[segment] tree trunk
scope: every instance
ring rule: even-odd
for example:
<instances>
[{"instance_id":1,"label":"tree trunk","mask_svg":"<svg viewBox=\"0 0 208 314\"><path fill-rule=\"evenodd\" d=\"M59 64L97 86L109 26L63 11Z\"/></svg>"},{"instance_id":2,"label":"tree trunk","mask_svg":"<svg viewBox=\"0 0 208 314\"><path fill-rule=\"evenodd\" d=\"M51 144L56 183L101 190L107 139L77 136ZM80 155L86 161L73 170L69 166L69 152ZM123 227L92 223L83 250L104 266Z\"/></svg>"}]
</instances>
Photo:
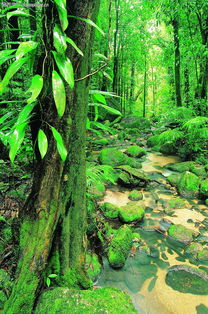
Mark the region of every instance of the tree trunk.
<instances>
[{"instance_id":1,"label":"tree trunk","mask_svg":"<svg viewBox=\"0 0 208 314\"><path fill-rule=\"evenodd\" d=\"M85 123L87 114L88 92L88 79L77 82L73 90L67 90L67 108L62 121L57 115L54 105L48 97L50 93L50 86L47 94L43 95L41 101L43 103L44 117L58 129L62 135L68 151L67 161L62 162L58 153L54 141L50 139L48 152L44 159L38 163L35 170L32 191L21 214L22 223L20 229L20 253L15 283L12 293L4 308L4 313L10 314L21 314L32 313L35 300L43 283L43 277L52 246L57 247L53 242L58 238L54 236L58 226L61 233L59 250L61 258L58 262L60 266L60 272L58 276L58 281L66 286L88 286L83 269L85 245L85 200ZM84 22L71 18L67 33L85 53L84 58L80 57L72 48L68 49L68 54L73 64L76 79L82 77L89 73L89 66L91 39L90 39L92 28ZM82 0L78 2L74 0L68 4L68 12L72 15L90 18L94 18L99 6L99 1L91 0ZM53 27L48 19L51 12L44 12L44 24ZM51 5L43 10L55 10L51 2L47 0L45 4ZM50 81L48 72L46 80Z\"/></svg>"},{"instance_id":2,"label":"tree trunk","mask_svg":"<svg viewBox=\"0 0 208 314\"><path fill-rule=\"evenodd\" d=\"M119 14L120 0L115 0L116 19L116 28L114 34L114 51L113 68L113 92L117 93L118 89L118 61L119 63L118 56L118 41L119 23Z\"/></svg>"},{"instance_id":3,"label":"tree trunk","mask_svg":"<svg viewBox=\"0 0 208 314\"><path fill-rule=\"evenodd\" d=\"M189 70L187 64L185 65L184 74L184 102L186 107L189 107L190 95L190 90L189 75Z\"/></svg>"},{"instance_id":4,"label":"tree trunk","mask_svg":"<svg viewBox=\"0 0 208 314\"><path fill-rule=\"evenodd\" d=\"M144 72L144 89L143 94L144 92L143 99L143 117L147 116L146 115L146 104L147 88L147 57L145 53L145 57Z\"/></svg>"}]
</instances>

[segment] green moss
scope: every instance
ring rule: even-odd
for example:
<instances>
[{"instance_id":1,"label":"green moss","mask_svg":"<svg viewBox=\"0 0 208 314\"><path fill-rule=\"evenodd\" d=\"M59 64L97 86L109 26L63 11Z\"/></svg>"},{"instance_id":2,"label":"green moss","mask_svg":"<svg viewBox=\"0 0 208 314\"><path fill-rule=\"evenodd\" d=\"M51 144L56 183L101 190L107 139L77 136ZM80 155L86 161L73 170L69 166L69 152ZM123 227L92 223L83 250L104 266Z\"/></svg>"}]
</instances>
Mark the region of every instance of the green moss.
<instances>
[{"instance_id":1,"label":"green moss","mask_svg":"<svg viewBox=\"0 0 208 314\"><path fill-rule=\"evenodd\" d=\"M93 282L96 281L101 271L101 264L99 263L98 256L95 254L91 254L87 253L86 256L85 269L89 277Z\"/></svg>"},{"instance_id":2,"label":"green moss","mask_svg":"<svg viewBox=\"0 0 208 314\"><path fill-rule=\"evenodd\" d=\"M121 227L120 227L111 242L109 247L107 257L108 255L108 260L111 266L115 268L120 268L124 266L127 257L130 251L132 242L132 237L133 237L131 229L125 225Z\"/></svg>"},{"instance_id":3,"label":"green moss","mask_svg":"<svg viewBox=\"0 0 208 314\"><path fill-rule=\"evenodd\" d=\"M97 199L99 199L103 197L105 193L105 185L101 182L97 182L97 183L91 186L89 190L89 193L92 194L93 197Z\"/></svg>"},{"instance_id":4,"label":"green moss","mask_svg":"<svg viewBox=\"0 0 208 314\"><path fill-rule=\"evenodd\" d=\"M168 203L169 207L173 209L177 208L181 208L185 206L185 204L184 200L183 200L180 198L174 198L168 201Z\"/></svg>"},{"instance_id":5,"label":"green moss","mask_svg":"<svg viewBox=\"0 0 208 314\"><path fill-rule=\"evenodd\" d=\"M129 203L129 204L120 207L119 216L120 220L125 223L139 222L140 221L143 219L145 211L144 212L144 208L139 205L137 205L133 203Z\"/></svg>"},{"instance_id":6,"label":"green moss","mask_svg":"<svg viewBox=\"0 0 208 314\"><path fill-rule=\"evenodd\" d=\"M190 161L186 161L186 162L175 163L173 164L169 164L165 167L171 170L176 171L180 173L187 172L185 171L190 171L192 167L193 169L194 165L194 162Z\"/></svg>"},{"instance_id":7,"label":"green moss","mask_svg":"<svg viewBox=\"0 0 208 314\"><path fill-rule=\"evenodd\" d=\"M205 180L201 182L200 187L200 192L203 196L208 197L208 178L206 179Z\"/></svg>"},{"instance_id":8,"label":"green moss","mask_svg":"<svg viewBox=\"0 0 208 314\"><path fill-rule=\"evenodd\" d=\"M203 247L200 243L194 242L195 243L191 243L188 247L187 246L185 250L185 254L196 259L197 258L198 254L203 248Z\"/></svg>"},{"instance_id":9,"label":"green moss","mask_svg":"<svg viewBox=\"0 0 208 314\"><path fill-rule=\"evenodd\" d=\"M168 182L173 186L177 186L180 180L181 176L181 175L177 173L174 173L170 175L167 177Z\"/></svg>"},{"instance_id":10,"label":"green moss","mask_svg":"<svg viewBox=\"0 0 208 314\"><path fill-rule=\"evenodd\" d=\"M3 309L4 305L7 300L6 294L1 290L0 291L0 310Z\"/></svg>"},{"instance_id":11,"label":"green moss","mask_svg":"<svg viewBox=\"0 0 208 314\"><path fill-rule=\"evenodd\" d=\"M201 261L208 261L208 247L204 248L198 253L198 260Z\"/></svg>"},{"instance_id":12,"label":"green moss","mask_svg":"<svg viewBox=\"0 0 208 314\"><path fill-rule=\"evenodd\" d=\"M125 153L131 157L136 157L138 158L144 156L146 153L146 151L142 148L138 146L134 145L129 147L128 148Z\"/></svg>"},{"instance_id":13,"label":"green moss","mask_svg":"<svg viewBox=\"0 0 208 314\"><path fill-rule=\"evenodd\" d=\"M126 164L133 168L139 169L142 168L142 164L141 163L138 159L129 157L127 157L127 159Z\"/></svg>"},{"instance_id":14,"label":"green moss","mask_svg":"<svg viewBox=\"0 0 208 314\"><path fill-rule=\"evenodd\" d=\"M113 204L107 202L105 203L101 206L101 211L102 209L103 214L106 218L113 219L118 218L119 208L119 207Z\"/></svg>"},{"instance_id":15,"label":"green moss","mask_svg":"<svg viewBox=\"0 0 208 314\"><path fill-rule=\"evenodd\" d=\"M197 196L198 195L199 187L199 178L194 174L190 172L185 172L181 177L178 184L178 190L181 195L188 198L192 198Z\"/></svg>"},{"instance_id":16,"label":"green moss","mask_svg":"<svg viewBox=\"0 0 208 314\"><path fill-rule=\"evenodd\" d=\"M189 229L182 225L178 224L179 225L171 225L168 230L168 234L173 238L178 241L185 243L191 242L193 239L193 231Z\"/></svg>"},{"instance_id":17,"label":"green moss","mask_svg":"<svg viewBox=\"0 0 208 314\"><path fill-rule=\"evenodd\" d=\"M142 200L143 198L143 196L142 192L135 190L134 190L130 192L129 197L130 200L135 201Z\"/></svg>"},{"instance_id":18,"label":"green moss","mask_svg":"<svg viewBox=\"0 0 208 314\"><path fill-rule=\"evenodd\" d=\"M207 205L208 207L208 197L205 201L205 205Z\"/></svg>"},{"instance_id":19,"label":"green moss","mask_svg":"<svg viewBox=\"0 0 208 314\"><path fill-rule=\"evenodd\" d=\"M68 268L65 272L61 279L61 285L70 288L75 288L80 289L80 287L87 289L91 287L92 285L92 281L90 281L88 277L87 278L83 270L74 268Z\"/></svg>"},{"instance_id":20,"label":"green moss","mask_svg":"<svg viewBox=\"0 0 208 314\"><path fill-rule=\"evenodd\" d=\"M126 155L122 152L113 148L106 148L102 150L101 151L98 158L99 158L100 163L105 165L116 166L127 164L126 163L127 158Z\"/></svg>"},{"instance_id":21,"label":"green moss","mask_svg":"<svg viewBox=\"0 0 208 314\"><path fill-rule=\"evenodd\" d=\"M56 313L64 314L68 313L87 314L107 313L112 314L118 314L137 313L136 309L133 306L130 298L127 294L117 289L108 287L89 291L91 290L83 291L71 290L64 288L57 288L50 290L45 291L41 296L38 302L37 306L35 310L35 314L58 314Z\"/></svg>"},{"instance_id":22,"label":"green moss","mask_svg":"<svg viewBox=\"0 0 208 314\"><path fill-rule=\"evenodd\" d=\"M141 235L139 233L135 232L132 234L133 240L133 242L140 242L141 240Z\"/></svg>"},{"instance_id":23,"label":"green moss","mask_svg":"<svg viewBox=\"0 0 208 314\"><path fill-rule=\"evenodd\" d=\"M159 144L159 135L154 135L150 137L149 137L147 141L147 146L149 147L153 147Z\"/></svg>"},{"instance_id":24,"label":"green moss","mask_svg":"<svg viewBox=\"0 0 208 314\"><path fill-rule=\"evenodd\" d=\"M168 141L168 142L161 144L159 151L164 154L174 154L176 151L175 143L171 141Z\"/></svg>"}]
</instances>

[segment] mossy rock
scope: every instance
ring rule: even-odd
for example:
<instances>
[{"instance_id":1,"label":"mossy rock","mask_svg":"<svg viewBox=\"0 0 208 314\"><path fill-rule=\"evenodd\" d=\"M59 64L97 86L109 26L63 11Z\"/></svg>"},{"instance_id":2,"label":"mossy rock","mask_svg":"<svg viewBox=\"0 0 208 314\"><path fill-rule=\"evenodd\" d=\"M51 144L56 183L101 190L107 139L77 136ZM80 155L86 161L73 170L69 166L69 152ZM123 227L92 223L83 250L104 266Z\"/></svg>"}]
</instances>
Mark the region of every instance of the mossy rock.
<instances>
[{"instance_id":1,"label":"mossy rock","mask_svg":"<svg viewBox=\"0 0 208 314\"><path fill-rule=\"evenodd\" d=\"M90 254L88 253L86 254L85 269L90 279L94 282L97 280L99 275L101 271L101 265L99 261L98 256L95 254Z\"/></svg>"},{"instance_id":2,"label":"mossy rock","mask_svg":"<svg viewBox=\"0 0 208 314\"><path fill-rule=\"evenodd\" d=\"M197 256L199 261L204 262L208 262L208 247L204 247L198 254L198 256Z\"/></svg>"},{"instance_id":3,"label":"mossy rock","mask_svg":"<svg viewBox=\"0 0 208 314\"><path fill-rule=\"evenodd\" d=\"M197 196L199 191L199 179L196 175L192 173L187 171L188 172L183 173L179 181L178 186L178 190L180 194L181 195L188 198L193 198Z\"/></svg>"},{"instance_id":4,"label":"mossy rock","mask_svg":"<svg viewBox=\"0 0 208 314\"><path fill-rule=\"evenodd\" d=\"M207 174L206 170L204 166L200 165L194 163L190 168L190 171L198 176L205 177L207 176Z\"/></svg>"},{"instance_id":5,"label":"mossy rock","mask_svg":"<svg viewBox=\"0 0 208 314\"><path fill-rule=\"evenodd\" d=\"M196 307L197 313L198 314L208 314L208 307L207 307L203 304L201 304Z\"/></svg>"},{"instance_id":6,"label":"mossy rock","mask_svg":"<svg viewBox=\"0 0 208 314\"><path fill-rule=\"evenodd\" d=\"M198 295L207 295L208 293L208 274L204 271L197 268L191 267L187 265L174 265L168 269L168 272L166 276L166 284L170 286L175 290L185 293L190 293Z\"/></svg>"},{"instance_id":7,"label":"mossy rock","mask_svg":"<svg viewBox=\"0 0 208 314\"><path fill-rule=\"evenodd\" d=\"M200 192L203 196L208 197L208 177L207 179L203 180L200 185Z\"/></svg>"},{"instance_id":8,"label":"mossy rock","mask_svg":"<svg viewBox=\"0 0 208 314\"><path fill-rule=\"evenodd\" d=\"M142 168L142 164L141 163L138 159L130 157L128 157L126 162L128 166L132 167L133 168L139 169Z\"/></svg>"},{"instance_id":9,"label":"mossy rock","mask_svg":"<svg viewBox=\"0 0 208 314\"><path fill-rule=\"evenodd\" d=\"M106 148L102 150L101 151L98 158L101 164L113 166L113 167L116 166L125 165L127 161L127 156L122 152L116 149L112 148Z\"/></svg>"},{"instance_id":10,"label":"mossy rock","mask_svg":"<svg viewBox=\"0 0 208 314\"><path fill-rule=\"evenodd\" d=\"M131 230L128 226L124 225L125 226L120 227L110 243L110 244L107 255L110 266L114 268L119 268L123 267L130 251L132 243L133 235Z\"/></svg>"},{"instance_id":11,"label":"mossy rock","mask_svg":"<svg viewBox=\"0 0 208 314\"><path fill-rule=\"evenodd\" d=\"M142 148L138 146L134 145L129 147L128 147L126 151L125 152L128 156L133 157L139 158L140 157L144 156L146 153L146 151Z\"/></svg>"},{"instance_id":12,"label":"mossy rock","mask_svg":"<svg viewBox=\"0 0 208 314\"><path fill-rule=\"evenodd\" d=\"M150 128L151 124L149 120L143 117L133 116L135 115L132 115L125 117L121 122L120 124L125 128L135 128L143 130L146 129Z\"/></svg>"},{"instance_id":13,"label":"mossy rock","mask_svg":"<svg viewBox=\"0 0 208 314\"><path fill-rule=\"evenodd\" d=\"M168 182L171 184L171 185L176 187L178 184L180 180L181 176L182 175L178 173L174 173L170 175L167 177Z\"/></svg>"},{"instance_id":14,"label":"mossy rock","mask_svg":"<svg viewBox=\"0 0 208 314\"><path fill-rule=\"evenodd\" d=\"M58 287L59 288L50 289L44 292L39 299L37 306L35 310L35 314L64 314L68 313L87 314L107 313L112 314L118 314L137 313L136 309L135 309L129 296L123 292L118 289L110 287L103 288L94 290L71 290L66 288Z\"/></svg>"},{"instance_id":15,"label":"mossy rock","mask_svg":"<svg viewBox=\"0 0 208 314\"><path fill-rule=\"evenodd\" d=\"M132 201L136 201L144 199L143 198L143 196L142 192L136 190L132 190L134 191L131 191L128 198Z\"/></svg>"},{"instance_id":16,"label":"mossy rock","mask_svg":"<svg viewBox=\"0 0 208 314\"><path fill-rule=\"evenodd\" d=\"M159 135L154 135L150 137L147 139L147 146L149 147L153 147L158 145L159 143Z\"/></svg>"},{"instance_id":17,"label":"mossy rock","mask_svg":"<svg viewBox=\"0 0 208 314\"><path fill-rule=\"evenodd\" d=\"M185 203L183 199L179 198L174 198L168 201L168 205L171 209L182 208L185 206Z\"/></svg>"},{"instance_id":18,"label":"mossy rock","mask_svg":"<svg viewBox=\"0 0 208 314\"><path fill-rule=\"evenodd\" d=\"M168 229L168 235L176 240L185 244L189 243L193 241L193 231L180 224L176 225L171 225Z\"/></svg>"},{"instance_id":19,"label":"mossy rock","mask_svg":"<svg viewBox=\"0 0 208 314\"><path fill-rule=\"evenodd\" d=\"M106 138L103 138L95 140L94 139L93 144L94 144L103 146L109 144L109 140Z\"/></svg>"},{"instance_id":20,"label":"mossy rock","mask_svg":"<svg viewBox=\"0 0 208 314\"><path fill-rule=\"evenodd\" d=\"M140 131L136 128L131 128L133 129L129 128L131 129L126 130L126 134L127 133L131 136L140 136Z\"/></svg>"},{"instance_id":21,"label":"mossy rock","mask_svg":"<svg viewBox=\"0 0 208 314\"><path fill-rule=\"evenodd\" d=\"M109 219L113 219L118 218L119 208L119 207L115 205L108 202L105 202L105 203L101 205L101 209L103 213L104 216Z\"/></svg>"},{"instance_id":22,"label":"mossy rock","mask_svg":"<svg viewBox=\"0 0 208 314\"><path fill-rule=\"evenodd\" d=\"M89 192L94 198L99 199L103 197L105 193L105 185L101 182L97 182L97 183L91 186L89 190Z\"/></svg>"},{"instance_id":23,"label":"mossy rock","mask_svg":"<svg viewBox=\"0 0 208 314\"><path fill-rule=\"evenodd\" d=\"M208 197L205 201L205 205L208 206Z\"/></svg>"},{"instance_id":24,"label":"mossy rock","mask_svg":"<svg viewBox=\"0 0 208 314\"><path fill-rule=\"evenodd\" d=\"M186 161L184 162L183 162L171 164L166 165L166 168L174 171L182 173L188 171L190 171L193 166L194 168L194 162L190 161Z\"/></svg>"},{"instance_id":25,"label":"mossy rock","mask_svg":"<svg viewBox=\"0 0 208 314\"><path fill-rule=\"evenodd\" d=\"M119 217L122 222L127 223L138 222L142 220L144 216L145 210L144 212L144 208L140 205L139 205L132 203L128 203L127 205L123 206L120 207L119 213Z\"/></svg>"},{"instance_id":26,"label":"mossy rock","mask_svg":"<svg viewBox=\"0 0 208 314\"><path fill-rule=\"evenodd\" d=\"M149 179L148 178L145 174L141 172L137 169L131 167L127 165L123 166L119 166L115 168L118 169L121 171L120 173L118 182L122 185L129 187L135 187L137 186L142 187L146 185Z\"/></svg>"},{"instance_id":27,"label":"mossy rock","mask_svg":"<svg viewBox=\"0 0 208 314\"><path fill-rule=\"evenodd\" d=\"M197 259L198 254L201 250L202 252L203 247L202 244L195 242L191 243L189 246L188 245L184 251L184 253L190 257L194 257L192 258Z\"/></svg>"},{"instance_id":28,"label":"mossy rock","mask_svg":"<svg viewBox=\"0 0 208 314\"><path fill-rule=\"evenodd\" d=\"M162 144L161 145L159 151L162 153L167 155L170 154L170 155L175 153L176 151L175 143L170 141L167 142Z\"/></svg>"},{"instance_id":29,"label":"mossy rock","mask_svg":"<svg viewBox=\"0 0 208 314\"><path fill-rule=\"evenodd\" d=\"M5 293L1 290L0 291L0 310L2 310L6 301L7 301L7 297Z\"/></svg>"}]
</instances>

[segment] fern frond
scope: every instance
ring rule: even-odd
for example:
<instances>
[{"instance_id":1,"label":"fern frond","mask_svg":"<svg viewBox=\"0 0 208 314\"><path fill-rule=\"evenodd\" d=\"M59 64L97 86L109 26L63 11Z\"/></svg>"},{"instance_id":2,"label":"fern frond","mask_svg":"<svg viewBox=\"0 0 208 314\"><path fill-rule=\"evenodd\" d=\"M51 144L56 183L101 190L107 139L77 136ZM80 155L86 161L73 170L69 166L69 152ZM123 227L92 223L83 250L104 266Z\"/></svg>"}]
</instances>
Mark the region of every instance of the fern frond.
<instances>
[{"instance_id":1,"label":"fern frond","mask_svg":"<svg viewBox=\"0 0 208 314\"><path fill-rule=\"evenodd\" d=\"M183 128L189 131L193 131L197 129L202 129L200 128L208 127L208 117L200 116L198 116L196 117L192 119L191 119L185 123L184 122Z\"/></svg>"},{"instance_id":2,"label":"fern frond","mask_svg":"<svg viewBox=\"0 0 208 314\"><path fill-rule=\"evenodd\" d=\"M171 129L173 130L168 130L164 132L159 135L158 140L160 144L163 144L167 142L175 142L179 139L181 139L184 135L185 134L177 129Z\"/></svg>"}]
</instances>

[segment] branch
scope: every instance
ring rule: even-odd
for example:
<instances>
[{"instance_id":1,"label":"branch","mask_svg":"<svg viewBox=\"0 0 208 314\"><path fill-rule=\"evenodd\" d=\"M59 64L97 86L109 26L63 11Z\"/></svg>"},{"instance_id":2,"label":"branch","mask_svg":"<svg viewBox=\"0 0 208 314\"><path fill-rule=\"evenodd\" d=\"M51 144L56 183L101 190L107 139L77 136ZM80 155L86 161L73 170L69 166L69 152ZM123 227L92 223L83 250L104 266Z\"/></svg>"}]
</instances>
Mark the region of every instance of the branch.
<instances>
[{"instance_id":1,"label":"branch","mask_svg":"<svg viewBox=\"0 0 208 314\"><path fill-rule=\"evenodd\" d=\"M81 78L75 80L75 82L83 80L91 76L92 76L97 73L102 69L108 65L108 63L103 64L100 68L99 68L95 71L89 74L88 74L85 76Z\"/></svg>"}]
</instances>

